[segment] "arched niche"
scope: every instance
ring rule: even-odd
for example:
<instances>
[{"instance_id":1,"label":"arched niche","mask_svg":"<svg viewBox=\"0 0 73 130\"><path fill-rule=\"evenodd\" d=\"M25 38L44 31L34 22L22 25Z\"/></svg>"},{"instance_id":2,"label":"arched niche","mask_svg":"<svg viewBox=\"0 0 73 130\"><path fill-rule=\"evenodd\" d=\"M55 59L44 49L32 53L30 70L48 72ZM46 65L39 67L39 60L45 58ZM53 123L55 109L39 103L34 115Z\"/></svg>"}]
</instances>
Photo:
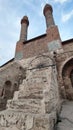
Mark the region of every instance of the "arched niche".
<instances>
[{"instance_id":1,"label":"arched niche","mask_svg":"<svg viewBox=\"0 0 73 130\"><path fill-rule=\"evenodd\" d=\"M69 60L64 64L62 71L62 77L65 90L66 98L72 100L73 100L73 58Z\"/></svg>"},{"instance_id":2,"label":"arched niche","mask_svg":"<svg viewBox=\"0 0 73 130\"><path fill-rule=\"evenodd\" d=\"M7 80L5 83L5 86L11 88L11 84L12 85L11 81Z\"/></svg>"},{"instance_id":3,"label":"arched niche","mask_svg":"<svg viewBox=\"0 0 73 130\"><path fill-rule=\"evenodd\" d=\"M12 84L10 80L6 80L8 81L5 81L3 91L2 96L7 99L10 99L12 96L11 92L11 88Z\"/></svg>"}]
</instances>

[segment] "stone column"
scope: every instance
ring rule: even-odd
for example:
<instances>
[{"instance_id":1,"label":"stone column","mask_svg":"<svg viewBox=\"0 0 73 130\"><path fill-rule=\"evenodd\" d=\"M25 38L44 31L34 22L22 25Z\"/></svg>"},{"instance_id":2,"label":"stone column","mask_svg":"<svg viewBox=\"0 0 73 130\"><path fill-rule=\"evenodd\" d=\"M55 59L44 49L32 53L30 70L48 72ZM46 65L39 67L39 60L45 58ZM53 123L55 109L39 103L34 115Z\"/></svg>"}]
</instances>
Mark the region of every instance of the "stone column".
<instances>
[{"instance_id":1,"label":"stone column","mask_svg":"<svg viewBox=\"0 0 73 130\"><path fill-rule=\"evenodd\" d=\"M53 11L52 6L48 4L46 4L43 11L46 21L47 30L50 26L55 25L53 17L53 13L52 15Z\"/></svg>"},{"instance_id":2,"label":"stone column","mask_svg":"<svg viewBox=\"0 0 73 130\"><path fill-rule=\"evenodd\" d=\"M20 37L20 41L23 42L27 40L27 33L29 22L28 17L26 16L24 16L21 21L21 30Z\"/></svg>"}]
</instances>

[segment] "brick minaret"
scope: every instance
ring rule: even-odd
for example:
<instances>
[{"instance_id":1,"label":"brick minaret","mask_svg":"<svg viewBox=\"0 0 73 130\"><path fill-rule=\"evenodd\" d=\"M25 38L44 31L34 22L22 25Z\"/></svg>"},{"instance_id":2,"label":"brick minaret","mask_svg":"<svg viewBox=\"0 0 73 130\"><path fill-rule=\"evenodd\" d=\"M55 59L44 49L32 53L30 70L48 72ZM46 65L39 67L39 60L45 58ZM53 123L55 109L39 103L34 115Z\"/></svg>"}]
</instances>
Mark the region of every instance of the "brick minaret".
<instances>
[{"instance_id":1,"label":"brick minaret","mask_svg":"<svg viewBox=\"0 0 73 130\"><path fill-rule=\"evenodd\" d=\"M48 4L46 4L43 11L46 21L46 24L47 28L48 28L53 25L55 25L53 17L53 13L52 15L53 11L52 6Z\"/></svg>"},{"instance_id":2,"label":"brick minaret","mask_svg":"<svg viewBox=\"0 0 73 130\"><path fill-rule=\"evenodd\" d=\"M17 60L22 59L23 58L23 54L24 42L27 41L27 33L28 29L29 21L27 16L24 16L21 20L21 27L20 38L16 45L15 58Z\"/></svg>"},{"instance_id":3,"label":"brick minaret","mask_svg":"<svg viewBox=\"0 0 73 130\"><path fill-rule=\"evenodd\" d=\"M61 43L60 35L59 32L58 28L55 24L53 16L53 9L51 5L47 4L46 4L44 8L43 13L45 17L47 29L46 31L47 33L47 37L49 42L48 43L48 47L49 51L57 51L62 48Z\"/></svg>"},{"instance_id":4,"label":"brick minaret","mask_svg":"<svg viewBox=\"0 0 73 130\"><path fill-rule=\"evenodd\" d=\"M20 37L20 41L23 42L27 40L27 33L29 22L28 17L26 16L24 16L21 21L21 30Z\"/></svg>"}]
</instances>

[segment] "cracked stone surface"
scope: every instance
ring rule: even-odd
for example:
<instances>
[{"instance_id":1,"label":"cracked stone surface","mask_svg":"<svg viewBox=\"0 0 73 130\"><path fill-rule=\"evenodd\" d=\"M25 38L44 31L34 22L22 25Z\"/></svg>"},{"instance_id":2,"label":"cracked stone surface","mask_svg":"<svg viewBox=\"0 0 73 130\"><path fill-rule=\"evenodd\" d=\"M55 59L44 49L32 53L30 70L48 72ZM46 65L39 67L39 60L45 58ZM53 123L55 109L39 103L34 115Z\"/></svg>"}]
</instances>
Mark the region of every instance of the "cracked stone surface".
<instances>
[{"instance_id":1,"label":"cracked stone surface","mask_svg":"<svg viewBox=\"0 0 73 130\"><path fill-rule=\"evenodd\" d=\"M4 111L0 111L0 130L53 130L55 124L57 120L57 114L60 106L60 102L58 88L56 73L56 68L48 67L49 64L52 64L49 58L48 59L48 55L44 55L46 56L41 56L27 60L27 59L22 62L21 60L21 66L24 68L26 68L26 78L24 79L23 80L19 86L19 90L14 93L13 99L8 100L6 106L7 109Z\"/></svg>"},{"instance_id":2,"label":"cracked stone surface","mask_svg":"<svg viewBox=\"0 0 73 130\"><path fill-rule=\"evenodd\" d=\"M56 130L73 130L73 101L64 101L62 105L62 109L60 114L58 123L56 127Z\"/></svg>"}]
</instances>

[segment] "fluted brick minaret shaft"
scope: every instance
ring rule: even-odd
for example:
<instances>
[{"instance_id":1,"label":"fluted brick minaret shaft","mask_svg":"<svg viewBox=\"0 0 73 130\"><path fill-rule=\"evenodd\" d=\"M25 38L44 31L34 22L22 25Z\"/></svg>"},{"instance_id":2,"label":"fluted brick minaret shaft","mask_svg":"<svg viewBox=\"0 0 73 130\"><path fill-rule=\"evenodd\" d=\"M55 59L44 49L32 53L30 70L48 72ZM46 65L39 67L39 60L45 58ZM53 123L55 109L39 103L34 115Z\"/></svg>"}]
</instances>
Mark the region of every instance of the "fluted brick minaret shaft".
<instances>
[{"instance_id":1,"label":"fluted brick minaret shaft","mask_svg":"<svg viewBox=\"0 0 73 130\"><path fill-rule=\"evenodd\" d=\"M26 16L24 16L21 21L21 30L20 37L20 41L23 42L27 40L27 33L29 22L28 17Z\"/></svg>"},{"instance_id":2,"label":"fluted brick minaret shaft","mask_svg":"<svg viewBox=\"0 0 73 130\"><path fill-rule=\"evenodd\" d=\"M53 17L53 13L52 15L53 11L52 6L48 4L46 4L43 11L46 21L47 30L50 26L55 25Z\"/></svg>"}]
</instances>

